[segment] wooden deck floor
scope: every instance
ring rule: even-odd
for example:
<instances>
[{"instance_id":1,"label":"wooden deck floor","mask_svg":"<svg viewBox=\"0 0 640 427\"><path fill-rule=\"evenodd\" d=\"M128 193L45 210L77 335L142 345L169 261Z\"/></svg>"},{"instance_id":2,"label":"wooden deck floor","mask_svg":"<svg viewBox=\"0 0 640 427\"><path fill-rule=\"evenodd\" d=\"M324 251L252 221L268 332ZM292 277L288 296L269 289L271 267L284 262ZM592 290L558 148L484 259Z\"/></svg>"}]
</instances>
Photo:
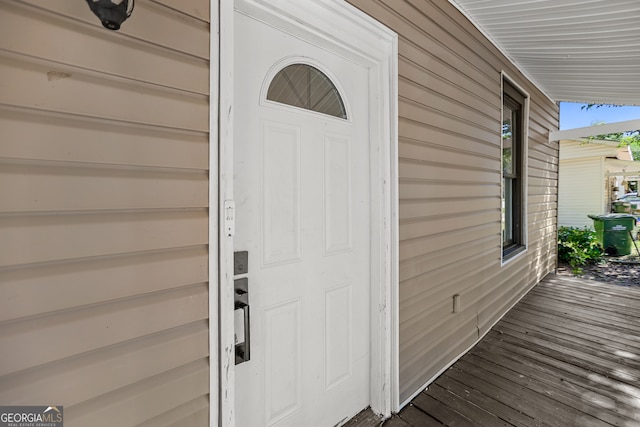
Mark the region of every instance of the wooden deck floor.
<instances>
[{"instance_id":1,"label":"wooden deck floor","mask_svg":"<svg viewBox=\"0 0 640 427\"><path fill-rule=\"evenodd\" d=\"M551 275L538 285L500 321L484 339L419 395L397 415L384 423L384 427L473 426L553 426L560 427L621 426L625 427L640 426L640 289Z\"/></svg>"}]
</instances>

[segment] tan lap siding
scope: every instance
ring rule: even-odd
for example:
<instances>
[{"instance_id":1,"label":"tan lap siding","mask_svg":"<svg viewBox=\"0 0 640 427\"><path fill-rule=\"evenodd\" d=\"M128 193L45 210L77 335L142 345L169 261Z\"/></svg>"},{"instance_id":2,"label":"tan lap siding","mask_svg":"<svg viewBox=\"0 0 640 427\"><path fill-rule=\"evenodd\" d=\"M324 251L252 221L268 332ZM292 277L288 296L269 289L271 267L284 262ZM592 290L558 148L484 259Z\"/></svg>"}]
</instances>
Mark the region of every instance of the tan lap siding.
<instances>
[{"instance_id":1,"label":"tan lap siding","mask_svg":"<svg viewBox=\"0 0 640 427\"><path fill-rule=\"evenodd\" d=\"M548 131L558 126L558 108L532 85L446 0L349 0L353 4L399 33L399 169L400 221L400 397L403 402L474 342L527 290L554 267L557 188L558 146L547 142ZM531 94L528 151L528 250L526 256L501 267L500 202L501 198L500 149L501 75L503 69ZM461 310L452 314L453 294L460 294Z\"/></svg>"},{"instance_id":2,"label":"tan lap siding","mask_svg":"<svg viewBox=\"0 0 640 427\"><path fill-rule=\"evenodd\" d=\"M133 15L117 33L104 29L85 3L28 1L0 1L0 289L0 405L64 405L65 426L208 426L209 401L208 330L208 228L209 2L201 0L179 1L138 0Z\"/></svg>"}]
</instances>

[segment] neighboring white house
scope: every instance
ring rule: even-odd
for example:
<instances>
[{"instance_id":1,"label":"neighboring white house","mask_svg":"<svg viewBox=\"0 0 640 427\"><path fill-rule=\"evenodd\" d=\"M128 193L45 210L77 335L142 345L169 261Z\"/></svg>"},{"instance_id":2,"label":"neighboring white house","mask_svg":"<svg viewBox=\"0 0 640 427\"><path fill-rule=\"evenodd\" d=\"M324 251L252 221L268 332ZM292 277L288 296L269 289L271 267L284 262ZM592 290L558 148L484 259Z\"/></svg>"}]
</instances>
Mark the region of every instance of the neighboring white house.
<instances>
[{"instance_id":1,"label":"neighboring white house","mask_svg":"<svg viewBox=\"0 0 640 427\"><path fill-rule=\"evenodd\" d=\"M624 194L628 186L628 182L632 180L636 181L640 172L640 163L634 162L632 153L628 147L618 147L618 143L611 141L582 139L584 140L564 140L560 141L558 199L558 226L585 227L593 227L593 221L587 215L601 215L611 211L611 203Z\"/></svg>"}]
</instances>

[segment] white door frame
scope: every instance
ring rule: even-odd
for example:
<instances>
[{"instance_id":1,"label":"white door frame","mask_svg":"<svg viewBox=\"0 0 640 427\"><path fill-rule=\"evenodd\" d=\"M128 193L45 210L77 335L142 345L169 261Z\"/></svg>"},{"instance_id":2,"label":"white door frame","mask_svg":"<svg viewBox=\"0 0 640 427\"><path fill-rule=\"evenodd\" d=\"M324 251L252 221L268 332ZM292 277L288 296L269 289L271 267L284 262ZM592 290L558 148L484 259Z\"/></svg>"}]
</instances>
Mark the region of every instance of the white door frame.
<instances>
[{"instance_id":1,"label":"white door frame","mask_svg":"<svg viewBox=\"0 0 640 427\"><path fill-rule=\"evenodd\" d=\"M211 425L234 427L235 383L233 262L233 124L234 120L233 77L233 58L234 8L294 36L300 36L318 46L323 47L368 68L371 76L369 94L371 189L371 370L371 407L377 413L387 417L399 407L398 371L398 222L397 157L397 35L361 11L341 0L218 0L217 20L220 34L216 34L212 19L212 45L219 42L218 175L218 212L210 214L210 229L217 228L219 232L218 253L210 245L210 256L220 256L217 263L219 287L218 306L210 308L210 314L218 319L219 335L211 333L212 371L216 351L219 358L219 384L211 383L211 406L218 404L218 412L211 409ZM210 270L210 275L215 277L215 270ZM210 152L216 151L213 143ZM212 57L212 76L214 66Z\"/></svg>"}]
</instances>

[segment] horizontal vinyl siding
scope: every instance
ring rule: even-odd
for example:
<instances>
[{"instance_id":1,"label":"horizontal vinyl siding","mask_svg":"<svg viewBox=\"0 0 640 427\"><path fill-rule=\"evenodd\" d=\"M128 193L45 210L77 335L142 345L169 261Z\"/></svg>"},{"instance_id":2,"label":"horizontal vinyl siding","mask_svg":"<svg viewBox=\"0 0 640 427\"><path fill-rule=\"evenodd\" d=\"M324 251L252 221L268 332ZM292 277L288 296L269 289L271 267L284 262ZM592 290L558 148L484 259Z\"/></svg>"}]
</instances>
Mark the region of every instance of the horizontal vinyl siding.
<instances>
[{"instance_id":1,"label":"horizontal vinyl siding","mask_svg":"<svg viewBox=\"0 0 640 427\"><path fill-rule=\"evenodd\" d=\"M0 99L0 242L0 402L4 405L31 405L52 404L64 406L65 426L208 426L209 403L208 256L209 1L138 0L132 16L117 33L104 29L85 3L28 1L0 3Z\"/></svg>"},{"instance_id":2,"label":"horizontal vinyl siding","mask_svg":"<svg viewBox=\"0 0 640 427\"><path fill-rule=\"evenodd\" d=\"M402 0L349 0L356 6L397 32L399 36L399 153L400 237L400 361L400 401L405 401L473 343L519 298L555 266L556 240L558 144L548 142L548 132L558 127L558 108L529 82L454 8L445 0L416 1ZM503 70L531 94L528 151L528 204L527 209L528 249L525 255L501 266L500 204L501 196L500 118L501 110L501 74ZM453 294L460 294L461 311L452 314Z\"/></svg>"},{"instance_id":3,"label":"horizontal vinyl siding","mask_svg":"<svg viewBox=\"0 0 640 427\"><path fill-rule=\"evenodd\" d=\"M560 150L559 152L560 160L568 160L581 158L585 159L597 157L609 157L616 158L619 149L614 145L617 143L611 143L611 145L607 145L594 142L582 142L566 140L562 140L560 143Z\"/></svg>"},{"instance_id":4,"label":"horizontal vinyl siding","mask_svg":"<svg viewBox=\"0 0 640 427\"><path fill-rule=\"evenodd\" d=\"M588 227L593 228L593 220L588 218L588 214L599 215L606 213L605 208L606 193L605 188L606 181L604 171L602 158L581 158L572 160L560 160L558 219L559 226L580 227Z\"/></svg>"}]
</instances>

